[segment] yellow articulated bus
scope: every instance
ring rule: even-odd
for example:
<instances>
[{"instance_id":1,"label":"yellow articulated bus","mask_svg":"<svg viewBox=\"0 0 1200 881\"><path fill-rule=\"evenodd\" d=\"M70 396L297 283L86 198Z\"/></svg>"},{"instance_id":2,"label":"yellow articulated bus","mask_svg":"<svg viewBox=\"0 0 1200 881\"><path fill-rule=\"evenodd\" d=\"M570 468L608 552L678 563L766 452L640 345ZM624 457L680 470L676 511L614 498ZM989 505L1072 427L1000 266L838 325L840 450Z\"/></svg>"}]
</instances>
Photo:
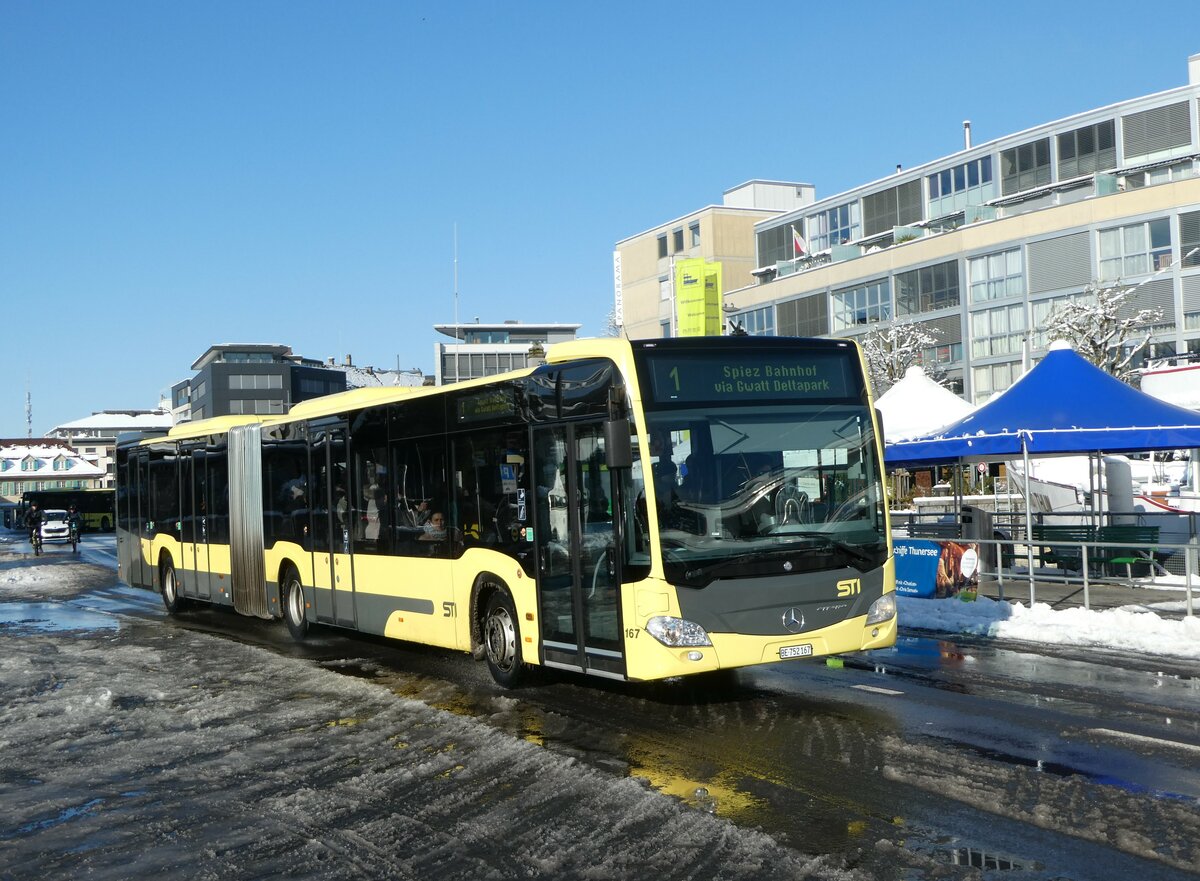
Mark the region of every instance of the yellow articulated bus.
<instances>
[{"instance_id":1,"label":"yellow articulated bus","mask_svg":"<svg viewBox=\"0 0 1200 881\"><path fill-rule=\"evenodd\" d=\"M535 665L625 680L648 680L890 646L896 635L893 563L882 467L882 437L857 344L846 340L710 337L645 341L581 340L553 346L543 366L445 387L360 389L303 402L281 417L226 417L182 424L163 436L122 438L118 445L118 547L121 575L129 584L158 590L172 614L196 602L230 606L245 615L283 619L298 640L314 625L328 625L472 653L486 660L496 681L511 688Z\"/></svg>"}]
</instances>

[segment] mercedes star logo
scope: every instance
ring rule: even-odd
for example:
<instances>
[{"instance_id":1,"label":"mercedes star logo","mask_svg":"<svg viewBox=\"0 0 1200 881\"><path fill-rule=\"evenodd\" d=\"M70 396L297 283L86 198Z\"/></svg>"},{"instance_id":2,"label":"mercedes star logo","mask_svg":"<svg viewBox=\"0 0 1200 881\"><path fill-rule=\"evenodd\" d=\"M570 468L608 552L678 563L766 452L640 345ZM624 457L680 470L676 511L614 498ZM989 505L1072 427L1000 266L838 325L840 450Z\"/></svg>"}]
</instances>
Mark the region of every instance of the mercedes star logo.
<instances>
[{"instance_id":1,"label":"mercedes star logo","mask_svg":"<svg viewBox=\"0 0 1200 881\"><path fill-rule=\"evenodd\" d=\"M786 630L795 634L804 628L804 617L798 608L792 607L785 612L782 617L782 623Z\"/></svg>"}]
</instances>

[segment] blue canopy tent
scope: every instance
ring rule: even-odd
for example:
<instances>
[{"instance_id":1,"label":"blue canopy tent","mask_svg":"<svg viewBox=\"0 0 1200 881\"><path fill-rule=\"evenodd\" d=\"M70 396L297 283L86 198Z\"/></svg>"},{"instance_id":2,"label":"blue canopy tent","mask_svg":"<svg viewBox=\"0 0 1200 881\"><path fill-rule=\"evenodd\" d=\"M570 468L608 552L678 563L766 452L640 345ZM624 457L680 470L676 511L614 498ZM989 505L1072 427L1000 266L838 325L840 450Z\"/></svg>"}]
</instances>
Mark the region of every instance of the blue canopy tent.
<instances>
[{"instance_id":1,"label":"blue canopy tent","mask_svg":"<svg viewBox=\"0 0 1200 881\"><path fill-rule=\"evenodd\" d=\"M973 412L925 437L886 445L885 460L892 467L950 462L999 460L1028 455L1039 456L1098 452L1114 453L1200 447L1200 413L1168 403L1141 392L1096 367L1062 343L1054 343L1046 357L1004 392Z\"/></svg>"},{"instance_id":2,"label":"blue canopy tent","mask_svg":"<svg viewBox=\"0 0 1200 881\"><path fill-rule=\"evenodd\" d=\"M885 463L891 467L907 467L969 461L990 461L1023 458L1027 476L1029 456L1131 452L1200 447L1200 412L1179 407L1138 391L1088 362L1063 342L1054 342L1045 358L1001 394L973 412L927 436L885 445ZM1026 479L1026 514L1031 520ZM1030 554L1030 578L1032 584L1032 558Z\"/></svg>"}]
</instances>

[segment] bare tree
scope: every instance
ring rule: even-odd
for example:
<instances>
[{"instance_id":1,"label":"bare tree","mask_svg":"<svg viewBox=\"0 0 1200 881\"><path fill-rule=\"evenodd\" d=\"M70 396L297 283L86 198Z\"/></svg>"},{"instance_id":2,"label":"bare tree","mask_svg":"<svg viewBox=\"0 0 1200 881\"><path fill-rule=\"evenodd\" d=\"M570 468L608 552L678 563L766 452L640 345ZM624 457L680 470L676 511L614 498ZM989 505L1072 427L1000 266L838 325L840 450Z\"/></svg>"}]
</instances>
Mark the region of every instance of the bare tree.
<instances>
[{"instance_id":1,"label":"bare tree","mask_svg":"<svg viewBox=\"0 0 1200 881\"><path fill-rule=\"evenodd\" d=\"M606 318L605 324L605 328L602 334L603 337L619 337L623 335L623 328L620 322L616 307L614 306L609 312Z\"/></svg>"},{"instance_id":2,"label":"bare tree","mask_svg":"<svg viewBox=\"0 0 1200 881\"><path fill-rule=\"evenodd\" d=\"M925 352L937 345L938 329L911 322L907 323L895 323L883 328L877 326L860 339L874 391L877 396L885 392L903 377L910 366L922 363ZM931 377L940 383L944 380L944 374L935 368Z\"/></svg>"},{"instance_id":3,"label":"bare tree","mask_svg":"<svg viewBox=\"0 0 1200 881\"><path fill-rule=\"evenodd\" d=\"M1050 339L1063 339L1070 343L1078 354L1115 377L1127 382L1134 378L1135 372L1133 365L1138 354L1146 348L1152 336L1153 326L1163 320L1162 310L1157 308L1134 308L1131 302L1138 287L1117 282L1109 284L1094 283L1085 289L1085 294L1095 295L1054 308L1047 318L1046 331Z\"/></svg>"}]
</instances>

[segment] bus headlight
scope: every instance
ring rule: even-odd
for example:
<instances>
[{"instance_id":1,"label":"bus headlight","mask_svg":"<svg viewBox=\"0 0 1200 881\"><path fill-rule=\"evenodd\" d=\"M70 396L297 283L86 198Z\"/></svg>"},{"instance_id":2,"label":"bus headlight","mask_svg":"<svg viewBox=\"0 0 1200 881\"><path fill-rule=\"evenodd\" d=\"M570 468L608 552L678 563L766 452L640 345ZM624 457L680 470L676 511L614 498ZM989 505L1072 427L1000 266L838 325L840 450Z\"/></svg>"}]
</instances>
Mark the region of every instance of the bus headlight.
<instances>
[{"instance_id":1,"label":"bus headlight","mask_svg":"<svg viewBox=\"0 0 1200 881\"><path fill-rule=\"evenodd\" d=\"M706 631L700 625L680 618L664 616L650 618L646 625L647 632L664 645L670 647L695 646L712 646L711 641Z\"/></svg>"},{"instance_id":2,"label":"bus headlight","mask_svg":"<svg viewBox=\"0 0 1200 881\"><path fill-rule=\"evenodd\" d=\"M869 609L866 625L868 626L890 620L896 615L895 593L887 593L873 602Z\"/></svg>"}]
</instances>

